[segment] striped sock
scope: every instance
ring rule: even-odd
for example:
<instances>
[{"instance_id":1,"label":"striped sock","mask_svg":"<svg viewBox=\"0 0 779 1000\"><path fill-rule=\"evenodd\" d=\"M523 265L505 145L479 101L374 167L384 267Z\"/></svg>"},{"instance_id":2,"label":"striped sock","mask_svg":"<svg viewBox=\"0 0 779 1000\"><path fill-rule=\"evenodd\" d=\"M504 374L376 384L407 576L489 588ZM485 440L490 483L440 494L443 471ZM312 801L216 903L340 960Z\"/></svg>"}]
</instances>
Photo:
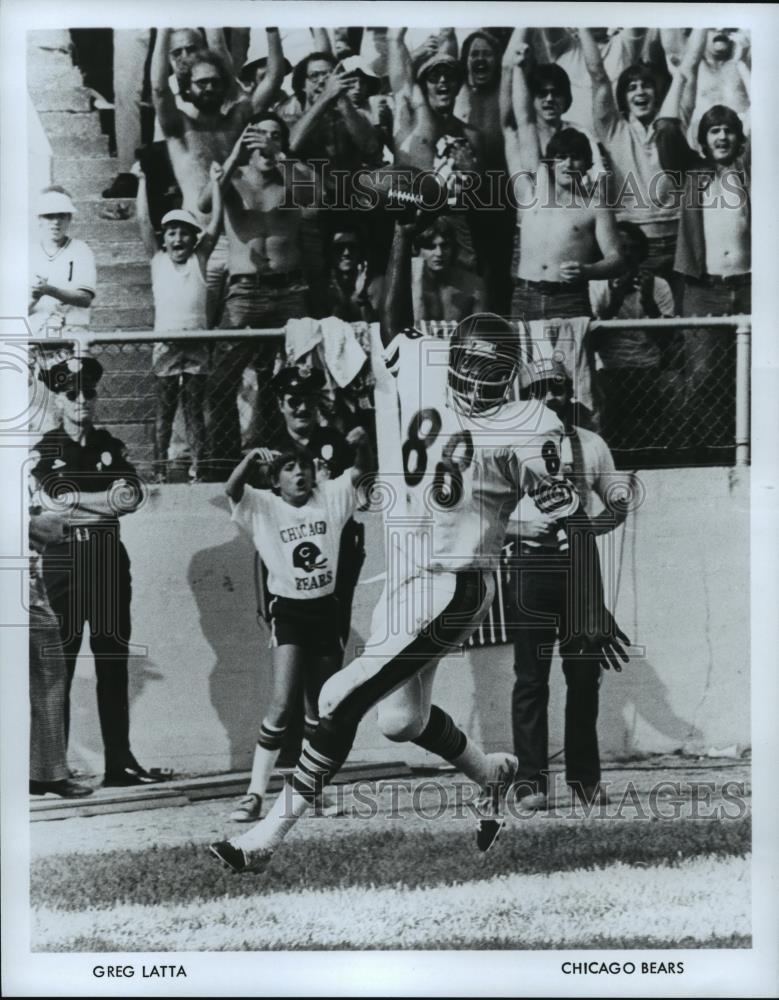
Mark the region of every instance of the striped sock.
<instances>
[{"instance_id":1,"label":"striped sock","mask_svg":"<svg viewBox=\"0 0 779 1000\"><path fill-rule=\"evenodd\" d=\"M430 752L434 753L448 761L452 762L463 754L468 742L465 733L457 727L453 720L449 715L436 705L432 705L428 722L422 733L411 742Z\"/></svg>"},{"instance_id":2,"label":"striped sock","mask_svg":"<svg viewBox=\"0 0 779 1000\"><path fill-rule=\"evenodd\" d=\"M324 786L330 782L342 765L351 749L356 734L357 722L329 719L319 723L313 742L304 741L301 755L290 782L286 783L266 817L240 837L231 839L231 843L238 847L253 850L264 848L274 849L280 844L297 821L321 793Z\"/></svg>"},{"instance_id":3,"label":"striped sock","mask_svg":"<svg viewBox=\"0 0 779 1000\"><path fill-rule=\"evenodd\" d=\"M255 794L261 797L265 795L270 777L277 761L287 728L273 726L264 720L261 726L254 754L251 777L247 793Z\"/></svg>"}]
</instances>

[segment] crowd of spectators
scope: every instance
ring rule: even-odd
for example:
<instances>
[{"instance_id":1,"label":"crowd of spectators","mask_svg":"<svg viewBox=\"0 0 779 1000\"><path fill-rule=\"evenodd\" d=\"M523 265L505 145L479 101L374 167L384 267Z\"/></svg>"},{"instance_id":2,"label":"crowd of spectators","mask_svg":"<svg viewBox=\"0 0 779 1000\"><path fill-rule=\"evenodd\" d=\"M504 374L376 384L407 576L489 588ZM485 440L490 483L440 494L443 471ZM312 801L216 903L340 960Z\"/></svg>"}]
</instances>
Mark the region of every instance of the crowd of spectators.
<instances>
[{"instance_id":1,"label":"crowd of spectators","mask_svg":"<svg viewBox=\"0 0 779 1000\"><path fill-rule=\"evenodd\" d=\"M87 81L111 81L118 173L105 198L136 198L139 223L151 258L156 330L282 328L291 318L335 316L348 322L372 321L379 305L395 217L389 201L366 207L353 199L356 175L378 169L434 173L448 192L444 211L421 211L412 270L414 322L451 323L481 309L530 321L572 317L634 319L750 312L749 121L749 38L740 30L486 28L475 30L349 29L167 29L113 32L113 48L91 44L88 30L73 31L74 53ZM712 407L732 406L735 362L732 331L691 329L682 333L601 332L591 345L594 425L615 448L662 445L676 406L695 444L725 444L706 429ZM178 397L185 408L193 477L222 478L278 417L269 383L282 361L277 342L221 339L155 347L157 462L163 476ZM43 194L29 303L36 329L53 322L63 329L87 325L96 287L89 241L69 240L68 226L75 210L66 190L53 188ZM247 368L257 377L251 441L237 403ZM104 218L126 218L129 209L106 200ZM154 133L144 136L144 105L153 107ZM113 73L100 63L100 53L113 57Z\"/></svg>"}]
</instances>

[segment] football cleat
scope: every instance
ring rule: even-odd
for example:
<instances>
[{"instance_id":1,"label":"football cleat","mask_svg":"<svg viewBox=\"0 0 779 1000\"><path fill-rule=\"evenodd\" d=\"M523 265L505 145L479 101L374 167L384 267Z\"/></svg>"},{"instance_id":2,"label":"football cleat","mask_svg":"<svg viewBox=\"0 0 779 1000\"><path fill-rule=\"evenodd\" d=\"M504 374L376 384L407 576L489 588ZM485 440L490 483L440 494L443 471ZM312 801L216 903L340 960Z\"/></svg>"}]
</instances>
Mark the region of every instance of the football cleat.
<instances>
[{"instance_id":1,"label":"football cleat","mask_svg":"<svg viewBox=\"0 0 779 1000\"><path fill-rule=\"evenodd\" d=\"M230 870L236 873L259 873L263 872L272 859L273 851L267 847L256 850L249 850L237 847L229 841L216 842L209 845L209 851Z\"/></svg>"},{"instance_id":2,"label":"football cleat","mask_svg":"<svg viewBox=\"0 0 779 1000\"><path fill-rule=\"evenodd\" d=\"M502 754L489 754L487 759L494 759L496 769L493 779L485 785L477 804L479 815L476 839L477 849L483 853L490 849L497 840L505 824L505 820L501 814L501 809L509 789L513 783L518 769L518 760L514 755Z\"/></svg>"}]
</instances>

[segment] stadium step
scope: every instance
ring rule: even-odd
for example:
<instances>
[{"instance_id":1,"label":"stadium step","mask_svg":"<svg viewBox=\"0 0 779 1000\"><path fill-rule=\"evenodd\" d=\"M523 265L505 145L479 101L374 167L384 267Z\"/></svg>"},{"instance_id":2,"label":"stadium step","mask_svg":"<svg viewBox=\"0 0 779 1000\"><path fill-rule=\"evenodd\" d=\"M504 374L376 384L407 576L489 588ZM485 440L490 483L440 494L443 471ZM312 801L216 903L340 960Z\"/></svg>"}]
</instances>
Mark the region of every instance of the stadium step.
<instances>
[{"instance_id":1,"label":"stadium step","mask_svg":"<svg viewBox=\"0 0 779 1000\"><path fill-rule=\"evenodd\" d=\"M93 247L99 243L129 242L136 238L140 241L137 221L133 218L126 220L102 220L96 221L86 220L77 215L72 224L70 232L71 236L85 241Z\"/></svg>"},{"instance_id":2,"label":"stadium step","mask_svg":"<svg viewBox=\"0 0 779 1000\"><path fill-rule=\"evenodd\" d=\"M98 138L102 136L99 117L97 113L89 111L58 110L60 111L38 111L42 126L50 141L56 136L66 136L76 140L80 138Z\"/></svg>"},{"instance_id":3,"label":"stadium step","mask_svg":"<svg viewBox=\"0 0 779 1000\"><path fill-rule=\"evenodd\" d=\"M148 261L132 263L128 262L122 263L114 263L110 262L102 263L98 261L97 268L97 276L99 284L121 283L128 286L149 285L150 281L150 271Z\"/></svg>"},{"instance_id":4,"label":"stadium step","mask_svg":"<svg viewBox=\"0 0 779 1000\"><path fill-rule=\"evenodd\" d=\"M139 237L135 239L112 242L100 242L88 241L98 265L144 264L148 270L148 260L145 249Z\"/></svg>"},{"instance_id":5,"label":"stadium step","mask_svg":"<svg viewBox=\"0 0 779 1000\"><path fill-rule=\"evenodd\" d=\"M94 306L91 311L91 328L103 331L122 330L126 331L151 329L153 325L153 308L150 302L148 305L104 308Z\"/></svg>"},{"instance_id":6,"label":"stadium step","mask_svg":"<svg viewBox=\"0 0 779 1000\"><path fill-rule=\"evenodd\" d=\"M109 155L109 146L108 137L102 134L95 136L61 135L48 135L49 142L54 156L70 157L77 156L85 158L96 157L104 157Z\"/></svg>"},{"instance_id":7,"label":"stadium step","mask_svg":"<svg viewBox=\"0 0 779 1000\"><path fill-rule=\"evenodd\" d=\"M99 196L101 191L109 186L117 172L117 161L107 156L89 158L75 157L54 157L52 171L54 182L63 185L72 195L83 196L91 194Z\"/></svg>"},{"instance_id":8,"label":"stadium step","mask_svg":"<svg viewBox=\"0 0 779 1000\"><path fill-rule=\"evenodd\" d=\"M69 85L63 86L58 83L36 86L30 86L29 91L36 109L40 112L87 112L91 110L92 102L92 96L89 90L79 85Z\"/></svg>"},{"instance_id":9,"label":"stadium step","mask_svg":"<svg viewBox=\"0 0 779 1000\"><path fill-rule=\"evenodd\" d=\"M77 198L73 200L78 214L77 219L79 223L98 223L108 221L100 217L101 211L115 209L119 206L126 206L130 212L129 220L120 220L125 221L134 220L136 215L135 204L135 199L129 199L103 198L99 195L91 198Z\"/></svg>"}]
</instances>

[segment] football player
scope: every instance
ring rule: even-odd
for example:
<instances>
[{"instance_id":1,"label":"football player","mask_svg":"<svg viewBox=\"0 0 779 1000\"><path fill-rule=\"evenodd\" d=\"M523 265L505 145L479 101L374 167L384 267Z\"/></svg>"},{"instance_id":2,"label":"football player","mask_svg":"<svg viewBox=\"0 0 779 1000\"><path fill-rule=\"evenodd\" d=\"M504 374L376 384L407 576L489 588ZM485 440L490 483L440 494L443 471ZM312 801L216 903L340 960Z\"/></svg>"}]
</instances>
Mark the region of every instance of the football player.
<instances>
[{"instance_id":1,"label":"football player","mask_svg":"<svg viewBox=\"0 0 779 1000\"><path fill-rule=\"evenodd\" d=\"M364 654L325 682L319 698L320 724L312 739L305 743L287 792L280 795L265 820L242 836L210 845L212 853L234 871L262 871L289 830L332 779L349 755L361 718L378 703L381 729L392 740L408 740L450 762L483 788L477 846L488 850L501 830L500 804L516 773L517 759L506 753L485 754L431 698L435 668L444 654L459 650L486 614L494 596L494 577L510 514L522 493L564 494L561 503L575 501L573 489L558 474L563 425L539 400L512 401L520 365L518 336L513 325L493 314L477 314L458 324L450 343L407 333L412 314L410 265L414 223L397 224L389 266L381 332L387 367L397 377L402 441L398 463L381 477L398 499L398 510L387 512L387 582ZM579 645L607 663L627 658L623 645L628 641L604 609Z\"/></svg>"}]
</instances>

